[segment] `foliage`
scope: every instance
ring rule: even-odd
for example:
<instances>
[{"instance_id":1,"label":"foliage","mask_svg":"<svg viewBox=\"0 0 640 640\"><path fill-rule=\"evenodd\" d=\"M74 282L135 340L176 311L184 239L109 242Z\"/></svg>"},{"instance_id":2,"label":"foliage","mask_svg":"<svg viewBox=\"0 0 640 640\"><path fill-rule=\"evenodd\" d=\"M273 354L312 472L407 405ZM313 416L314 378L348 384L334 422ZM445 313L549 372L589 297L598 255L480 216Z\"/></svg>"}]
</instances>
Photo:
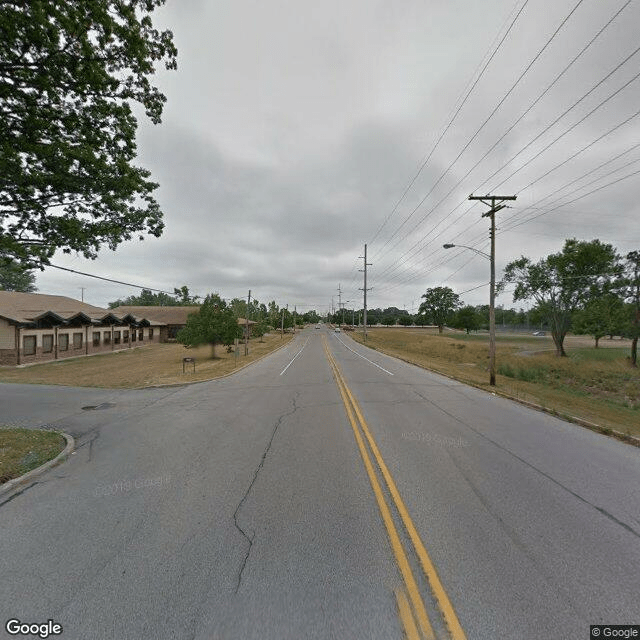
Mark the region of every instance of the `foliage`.
<instances>
[{"instance_id":1,"label":"foliage","mask_svg":"<svg viewBox=\"0 0 640 640\"><path fill-rule=\"evenodd\" d=\"M220 344L229 345L233 344L234 339L242 337L242 330L233 311L218 294L211 294L206 297L198 312L189 315L186 326L177 333L177 341L187 346L197 346L203 344L211 344L215 355L215 345Z\"/></svg>"},{"instance_id":2,"label":"foliage","mask_svg":"<svg viewBox=\"0 0 640 640\"><path fill-rule=\"evenodd\" d=\"M626 266L629 272L629 276L623 283L622 296L631 303L631 311L628 323L628 332L632 340L630 360L633 367L637 367L637 351L638 339L640 336L640 251L631 251L626 256Z\"/></svg>"},{"instance_id":3,"label":"foliage","mask_svg":"<svg viewBox=\"0 0 640 640\"><path fill-rule=\"evenodd\" d=\"M508 264L502 281L499 285L499 291L508 283L516 284L513 301L533 299L548 320L558 356L566 356L564 349L564 339L571 325L571 315L590 299L601 294L611 288L615 279L620 275L619 257L612 245L602 243L598 240L588 241L579 241L575 239L567 239L561 252L550 255L534 264L524 256Z\"/></svg>"},{"instance_id":4,"label":"foliage","mask_svg":"<svg viewBox=\"0 0 640 640\"><path fill-rule=\"evenodd\" d=\"M602 296L591 298L585 303L583 308L574 313L572 320L573 333L591 335L595 340L595 347L599 347L599 339L607 335L620 335L624 334L625 314L624 303L620 297L614 293L610 292Z\"/></svg>"},{"instance_id":5,"label":"foliage","mask_svg":"<svg viewBox=\"0 0 640 640\"><path fill-rule=\"evenodd\" d=\"M179 289L174 289L174 293L175 297L163 292L154 293L148 289L142 289L140 295L136 296L130 296L124 299L119 299L108 304L110 310L119 306L183 306L198 305L199 296L191 296L188 287L184 286Z\"/></svg>"},{"instance_id":6,"label":"foliage","mask_svg":"<svg viewBox=\"0 0 640 640\"><path fill-rule=\"evenodd\" d=\"M424 300L419 307L419 313L427 316L433 325L437 325L440 333L442 333L444 325L451 319L452 315L461 304L459 297L453 290L448 287L436 287L428 289L422 296Z\"/></svg>"},{"instance_id":7,"label":"foliage","mask_svg":"<svg viewBox=\"0 0 640 640\"><path fill-rule=\"evenodd\" d=\"M461 329L465 329L468 334L472 330L476 330L480 328L482 317L476 310L475 307L468 305L457 310L452 322L452 326Z\"/></svg>"},{"instance_id":8,"label":"foliage","mask_svg":"<svg viewBox=\"0 0 640 640\"><path fill-rule=\"evenodd\" d=\"M18 262L7 257L0 257L0 290L22 292L26 293L35 292L37 289L35 285L35 275Z\"/></svg>"},{"instance_id":9,"label":"foliage","mask_svg":"<svg viewBox=\"0 0 640 640\"><path fill-rule=\"evenodd\" d=\"M2 133L0 185L0 251L29 266L47 262L59 247L66 253L76 251L92 259L104 243L112 249L135 234L147 233L159 237L163 231L162 213L152 194L158 185L149 180L150 172L135 165L137 120L131 103L139 103L153 124L160 123L165 96L148 81L160 61L169 69L176 69L176 51L171 32L155 30L150 15L165 0L80 0L73 2L30 0L28 2L0 2L0 129Z\"/></svg>"}]
</instances>

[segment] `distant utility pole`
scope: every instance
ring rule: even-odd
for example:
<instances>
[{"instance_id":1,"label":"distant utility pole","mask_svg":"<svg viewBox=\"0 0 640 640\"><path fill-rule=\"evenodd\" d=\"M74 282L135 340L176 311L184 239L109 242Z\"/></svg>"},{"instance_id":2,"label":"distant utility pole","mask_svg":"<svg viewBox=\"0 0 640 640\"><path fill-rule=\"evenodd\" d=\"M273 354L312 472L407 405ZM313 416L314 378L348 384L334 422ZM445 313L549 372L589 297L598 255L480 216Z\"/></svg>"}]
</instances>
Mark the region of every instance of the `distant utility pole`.
<instances>
[{"instance_id":1,"label":"distant utility pole","mask_svg":"<svg viewBox=\"0 0 640 640\"><path fill-rule=\"evenodd\" d=\"M284 329L284 308L282 308L281 325L281 339L283 339Z\"/></svg>"},{"instance_id":2,"label":"distant utility pole","mask_svg":"<svg viewBox=\"0 0 640 640\"><path fill-rule=\"evenodd\" d=\"M293 331L295 335L296 329L296 319L297 305L294 305L293 322Z\"/></svg>"},{"instance_id":3,"label":"distant utility pole","mask_svg":"<svg viewBox=\"0 0 640 640\"><path fill-rule=\"evenodd\" d=\"M473 194L469 196L469 200L480 201L491 208L481 216L484 217L490 217L491 222L490 231L491 246L490 257L490 300L489 313L490 335L489 354L490 386L495 386L496 382L496 360L495 353L496 349L495 332L495 227L495 213L506 207L502 202L516 200L517 196L499 196L495 195L475 196Z\"/></svg>"},{"instance_id":4,"label":"distant utility pole","mask_svg":"<svg viewBox=\"0 0 640 640\"><path fill-rule=\"evenodd\" d=\"M81 290L81 300L83 303L84 299L84 293L85 287L79 287Z\"/></svg>"},{"instance_id":5,"label":"distant utility pole","mask_svg":"<svg viewBox=\"0 0 640 640\"><path fill-rule=\"evenodd\" d=\"M339 312L342 307L341 296L341 285L339 282L338 291L339 297L338 308ZM339 318L339 326L341 326L340 319L340 315Z\"/></svg>"},{"instance_id":6,"label":"distant utility pole","mask_svg":"<svg viewBox=\"0 0 640 640\"><path fill-rule=\"evenodd\" d=\"M249 325L249 313L251 294L251 290L249 290L248 293L247 305L246 316L245 321L246 319L245 338L245 356L249 355L248 354L248 347Z\"/></svg>"},{"instance_id":7,"label":"distant utility pole","mask_svg":"<svg viewBox=\"0 0 640 640\"><path fill-rule=\"evenodd\" d=\"M364 286L359 290L363 290L364 296L363 320L364 334L364 341L367 342L367 291L371 290L371 288L367 288L367 267L373 263L367 263L367 244L364 245L364 256L359 257L364 260L364 269L359 271L364 272Z\"/></svg>"}]
</instances>

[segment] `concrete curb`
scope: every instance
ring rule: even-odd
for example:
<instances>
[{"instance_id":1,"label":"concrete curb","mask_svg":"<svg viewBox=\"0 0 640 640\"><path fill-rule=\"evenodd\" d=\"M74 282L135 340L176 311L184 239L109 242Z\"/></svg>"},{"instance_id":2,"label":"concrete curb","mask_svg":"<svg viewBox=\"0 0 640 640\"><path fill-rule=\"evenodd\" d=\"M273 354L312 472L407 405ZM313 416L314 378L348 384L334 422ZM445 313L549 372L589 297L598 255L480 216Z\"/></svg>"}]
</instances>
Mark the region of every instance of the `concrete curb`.
<instances>
[{"instance_id":1,"label":"concrete curb","mask_svg":"<svg viewBox=\"0 0 640 640\"><path fill-rule=\"evenodd\" d=\"M67 444L63 451L51 460L23 475L0 485L0 496L10 492L20 485L25 484L42 473L60 464L66 460L73 451L75 447L75 442L72 436L60 431L54 430L66 439Z\"/></svg>"},{"instance_id":2,"label":"concrete curb","mask_svg":"<svg viewBox=\"0 0 640 640\"><path fill-rule=\"evenodd\" d=\"M158 385L153 385L130 388L133 390L156 389L177 387L181 387L204 383L225 378L233 375L252 365L256 364L267 357L272 355L290 344L294 338L291 339L284 344L270 352L263 355L257 359L247 363L236 369L228 373L208 379L176 383L170 383Z\"/></svg>"},{"instance_id":3,"label":"concrete curb","mask_svg":"<svg viewBox=\"0 0 640 640\"><path fill-rule=\"evenodd\" d=\"M455 381L475 388L490 394L502 397L533 409L539 411L568 422L574 423L606 436L612 437L636 447L640 447L640 438L626 434L611 428L596 424L579 417L565 414L560 414L556 411L526 400L511 395L500 390L490 390L483 386L473 382L462 380L451 375L437 370L411 361L407 359L390 353L382 349L370 346L354 340L358 344L384 354L388 356Z\"/></svg>"}]
</instances>

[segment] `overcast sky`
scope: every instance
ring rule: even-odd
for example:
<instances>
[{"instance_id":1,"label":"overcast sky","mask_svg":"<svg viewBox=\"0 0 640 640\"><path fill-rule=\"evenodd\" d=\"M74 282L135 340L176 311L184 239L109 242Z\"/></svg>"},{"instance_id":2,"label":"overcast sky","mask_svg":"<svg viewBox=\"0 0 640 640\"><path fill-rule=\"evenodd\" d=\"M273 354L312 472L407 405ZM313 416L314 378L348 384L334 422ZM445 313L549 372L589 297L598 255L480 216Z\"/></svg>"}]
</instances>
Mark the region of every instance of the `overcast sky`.
<instances>
[{"instance_id":1,"label":"overcast sky","mask_svg":"<svg viewBox=\"0 0 640 640\"><path fill-rule=\"evenodd\" d=\"M570 108L639 46L640 2L621 0L436 0L262 1L171 0L154 16L158 27L172 28L179 54L177 72L159 71L156 82L168 98L161 126L140 120L139 163L151 170L167 226L161 238L123 244L115 253L105 248L96 261L57 254L55 264L166 291L184 285L200 295L218 291L225 298L246 296L249 288L258 300L326 312L341 286L347 306L362 307L362 256L364 243L369 242L369 307L416 307L427 287L450 285L468 304L488 303L489 261L467 249L442 249L446 241L488 250L488 220L480 215L486 207L466 201L470 193L518 194L513 206L498 213L497 270L524 253L534 260L561 249L565 237L614 243L621 253L640 248L640 229L637 200L640 173L582 198L568 202L640 169L640 117L632 117L640 107L640 51L575 106ZM39 291L81 298L98 306L139 292L135 289L50 269L36 277ZM628 4L541 99L546 89L624 4ZM472 91L434 151L435 144L472 86ZM529 65L576 5L576 9L535 62ZM506 292L497 304L517 306ZM519 117L519 123L488 153ZM494 115L479 129L515 84ZM495 50L479 82L473 84ZM405 190L431 155L404 197ZM495 51L522 6L507 36Z\"/></svg>"}]
</instances>

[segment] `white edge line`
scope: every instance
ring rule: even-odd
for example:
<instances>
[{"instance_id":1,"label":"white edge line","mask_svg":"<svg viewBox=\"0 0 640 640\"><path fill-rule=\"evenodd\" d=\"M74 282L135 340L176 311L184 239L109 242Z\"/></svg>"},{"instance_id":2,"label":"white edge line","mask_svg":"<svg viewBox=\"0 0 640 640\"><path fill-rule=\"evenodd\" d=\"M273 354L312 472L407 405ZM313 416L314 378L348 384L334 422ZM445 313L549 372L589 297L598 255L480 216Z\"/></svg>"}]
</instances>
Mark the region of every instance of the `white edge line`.
<instances>
[{"instance_id":1,"label":"white edge line","mask_svg":"<svg viewBox=\"0 0 640 640\"><path fill-rule=\"evenodd\" d=\"M395 375L393 373L385 369L381 366L370 360L364 356L358 353L341 340L338 336L333 336L340 342L349 350L356 355L362 358L371 364L380 369L391 376Z\"/></svg>"},{"instance_id":2,"label":"white edge line","mask_svg":"<svg viewBox=\"0 0 640 640\"><path fill-rule=\"evenodd\" d=\"M295 360L300 354L306 346L309 340L309 338L308 337L305 343L300 350L289 363L282 371L279 375L283 375Z\"/></svg>"}]
</instances>

